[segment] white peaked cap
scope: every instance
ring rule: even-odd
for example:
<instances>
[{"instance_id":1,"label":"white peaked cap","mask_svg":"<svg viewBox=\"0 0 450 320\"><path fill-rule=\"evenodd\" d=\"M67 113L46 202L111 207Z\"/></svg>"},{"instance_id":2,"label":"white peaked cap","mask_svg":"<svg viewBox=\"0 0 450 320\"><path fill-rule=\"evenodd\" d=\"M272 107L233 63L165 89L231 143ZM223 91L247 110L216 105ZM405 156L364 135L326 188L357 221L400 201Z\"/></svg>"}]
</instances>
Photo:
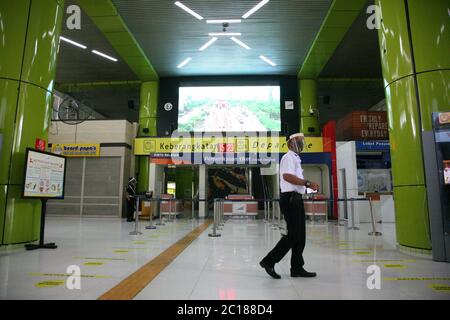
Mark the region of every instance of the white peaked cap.
<instances>
[{"instance_id":1,"label":"white peaked cap","mask_svg":"<svg viewBox=\"0 0 450 320\"><path fill-rule=\"evenodd\" d=\"M292 134L289 138L289 140L299 137L303 137L304 139L304 134L302 133L294 133L296 134Z\"/></svg>"}]
</instances>

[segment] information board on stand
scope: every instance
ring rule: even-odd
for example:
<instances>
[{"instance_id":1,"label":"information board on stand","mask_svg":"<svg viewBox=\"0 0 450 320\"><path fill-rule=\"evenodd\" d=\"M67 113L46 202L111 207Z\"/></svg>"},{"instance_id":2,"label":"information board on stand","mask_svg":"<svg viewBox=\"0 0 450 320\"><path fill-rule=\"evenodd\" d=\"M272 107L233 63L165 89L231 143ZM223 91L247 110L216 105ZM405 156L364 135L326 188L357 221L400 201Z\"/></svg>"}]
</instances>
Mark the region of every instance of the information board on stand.
<instances>
[{"instance_id":1,"label":"information board on stand","mask_svg":"<svg viewBox=\"0 0 450 320\"><path fill-rule=\"evenodd\" d=\"M41 216L40 237L39 244L28 244L24 246L28 250L33 250L42 248L55 249L58 247L53 243L44 244L45 218L47 199L64 199L66 168L66 158L62 156L35 150L28 148L26 151L26 159L22 197L28 199L37 199L41 200Z\"/></svg>"}]
</instances>

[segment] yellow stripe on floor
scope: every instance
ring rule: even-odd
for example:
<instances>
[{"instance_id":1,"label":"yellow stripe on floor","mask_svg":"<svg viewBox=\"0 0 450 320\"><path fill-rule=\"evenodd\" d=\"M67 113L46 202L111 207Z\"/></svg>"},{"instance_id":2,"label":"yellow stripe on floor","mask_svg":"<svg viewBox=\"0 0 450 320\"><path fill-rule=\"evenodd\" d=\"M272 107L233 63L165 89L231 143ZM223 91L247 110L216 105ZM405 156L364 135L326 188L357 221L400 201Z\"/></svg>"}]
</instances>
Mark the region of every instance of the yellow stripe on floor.
<instances>
[{"instance_id":1,"label":"yellow stripe on floor","mask_svg":"<svg viewBox=\"0 0 450 320\"><path fill-rule=\"evenodd\" d=\"M122 281L116 286L99 297L98 300L131 300L142 290L161 272L180 254L213 222L209 220L204 223L192 231L187 235L167 249L158 256Z\"/></svg>"}]
</instances>

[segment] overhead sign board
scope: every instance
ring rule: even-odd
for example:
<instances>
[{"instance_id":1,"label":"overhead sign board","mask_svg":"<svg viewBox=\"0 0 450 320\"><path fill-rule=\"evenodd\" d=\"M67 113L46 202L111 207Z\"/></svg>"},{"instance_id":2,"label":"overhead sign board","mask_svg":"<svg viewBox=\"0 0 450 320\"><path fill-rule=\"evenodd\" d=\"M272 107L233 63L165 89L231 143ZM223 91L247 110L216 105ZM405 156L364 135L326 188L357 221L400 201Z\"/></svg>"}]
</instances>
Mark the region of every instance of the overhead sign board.
<instances>
[{"instance_id":1,"label":"overhead sign board","mask_svg":"<svg viewBox=\"0 0 450 320\"><path fill-rule=\"evenodd\" d=\"M157 138L139 138L135 139L134 151L135 155L169 154L190 153L221 153L225 154L248 153L281 154L289 151L285 137L209 137L205 136L203 137ZM323 152L323 139L320 137L307 137L305 140L305 148L304 152L309 153L318 153Z\"/></svg>"},{"instance_id":2,"label":"overhead sign board","mask_svg":"<svg viewBox=\"0 0 450 320\"><path fill-rule=\"evenodd\" d=\"M100 144L96 143L82 143L80 144L53 144L51 149L52 153L62 155L68 157L100 157Z\"/></svg>"}]
</instances>

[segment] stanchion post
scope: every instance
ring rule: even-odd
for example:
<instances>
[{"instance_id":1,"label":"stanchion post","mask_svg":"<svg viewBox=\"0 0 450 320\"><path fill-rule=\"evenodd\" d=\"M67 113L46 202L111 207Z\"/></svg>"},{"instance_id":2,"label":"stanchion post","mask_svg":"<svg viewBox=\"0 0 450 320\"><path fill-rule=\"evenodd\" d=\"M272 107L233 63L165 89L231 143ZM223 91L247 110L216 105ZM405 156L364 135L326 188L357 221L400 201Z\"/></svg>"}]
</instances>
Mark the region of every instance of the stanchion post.
<instances>
[{"instance_id":1,"label":"stanchion post","mask_svg":"<svg viewBox=\"0 0 450 320\"><path fill-rule=\"evenodd\" d=\"M148 229L156 229L156 226L153 225L153 214L154 210L152 209L150 213L149 220L149 225L144 228ZM153 204L154 206L154 201Z\"/></svg>"},{"instance_id":2,"label":"stanchion post","mask_svg":"<svg viewBox=\"0 0 450 320\"><path fill-rule=\"evenodd\" d=\"M213 228L213 232L208 234L209 237L219 237L222 236L218 233L217 232L217 222L218 206L218 202L216 198L214 201L214 217Z\"/></svg>"},{"instance_id":3,"label":"stanchion post","mask_svg":"<svg viewBox=\"0 0 450 320\"><path fill-rule=\"evenodd\" d=\"M159 198L158 197L156 201L157 205L157 211L159 215L159 222L155 224L161 226L164 226L165 225L162 220L162 214L160 209L161 203L161 199Z\"/></svg>"},{"instance_id":4,"label":"stanchion post","mask_svg":"<svg viewBox=\"0 0 450 320\"><path fill-rule=\"evenodd\" d=\"M359 230L359 228L355 226L355 218L354 201L356 199L352 198L350 199L351 203L351 212L352 222L352 226L347 229L354 230Z\"/></svg>"},{"instance_id":5,"label":"stanchion post","mask_svg":"<svg viewBox=\"0 0 450 320\"><path fill-rule=\"evenodd\" d=\"M266 201L264 199L264 223L267 223L268 222L268 218L266 205Z\"/></svg>"},{"instance_id":6,"label":"stanchion post","mask_svg":"<svg viewBox=\"0 0 450 320\"><path fill-rule=\"evenodd\" d=\"M371 216L372 225L373 231L368 233L368 235L377 236L381 236L382 234L382 233L377 231L376 228L373 212L372 201L371 196L367 197L369 204Z\"/></svg>"},{"instance_id":7,"label":"stanchion post","mask_svg":"<svg viewBox=\"0 0 450 320\"><path fill-rule=\"evenodd\" d=\"M136 200L135 217L135 230L129 233L131 235L139 235L143 233L139 231L138 232L139 216L139 200L140 200L139 196L136 196Z\"/></svg>"}]
</instances>

